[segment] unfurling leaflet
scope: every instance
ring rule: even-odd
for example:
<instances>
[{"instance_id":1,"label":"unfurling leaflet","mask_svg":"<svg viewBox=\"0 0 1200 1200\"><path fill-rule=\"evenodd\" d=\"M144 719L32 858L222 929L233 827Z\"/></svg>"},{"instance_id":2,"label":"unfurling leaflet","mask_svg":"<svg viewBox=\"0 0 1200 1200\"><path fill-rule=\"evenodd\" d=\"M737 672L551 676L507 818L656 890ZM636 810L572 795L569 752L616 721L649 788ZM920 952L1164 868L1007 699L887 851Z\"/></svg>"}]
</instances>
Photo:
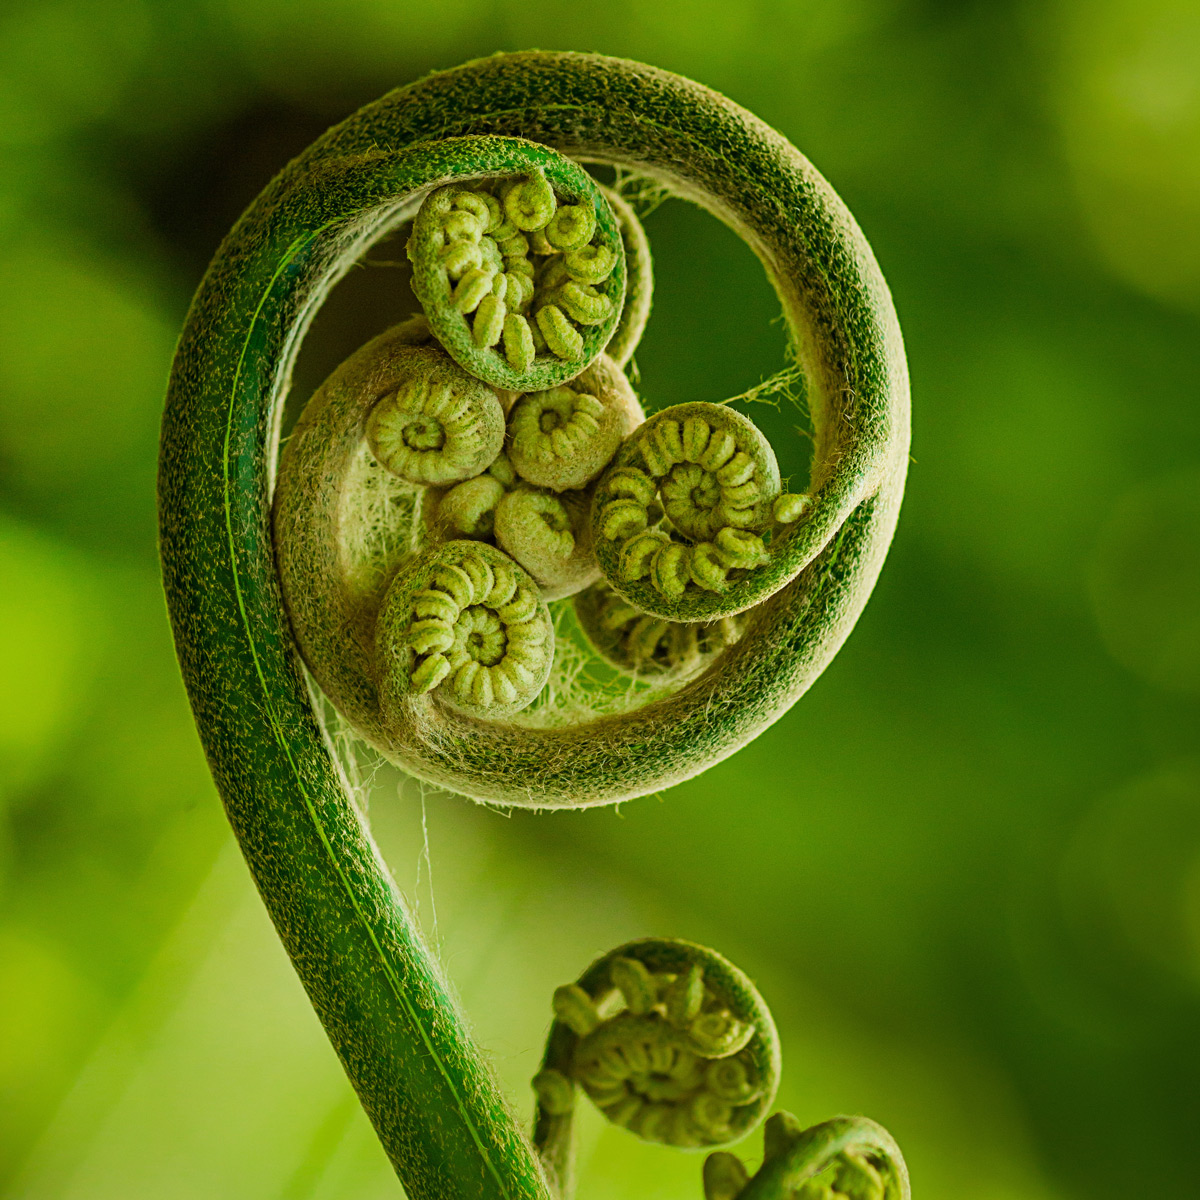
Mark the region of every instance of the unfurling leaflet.
<instances>
[{"instance_id":1,"label":"unfurling leaflet","mask_svg":"<svg viewBox=\"0 0 1200 1200\"><path fill-rule=\"evenodd\" d=\"M577 982L558 988L553 999L554 1016L541 1069L532 1081L536 1097L535 1144L555 1195L568 1197L573 1183L573 1115L581 1091L611 1121L643 1139L685 1149L720 1146L742 1137L759 1123L775 1097L780 1071L779 1041L768 1009L748 977L714 951L678 939L647 939L619 947L593 963ZM764 1163L752 1179L739 1158L725 1151L710 1155L704 1166L705 1200L909 1200L907 1175L900 1152L884 1130L864 1118L840 1118L804 1131L787 1112L766 1121Z\"/></svg>"},{"instance_id":2,"label":"unfurling leaflet","mask_svg":"<svg viewBox=\"0 0 1200 1200\"><path fill-rule=\"evenodd\" d=\"M535 582L503 553L478 541L449 542L420 557L411 567L396 577L384 600L377 625L379 659L385 669L379 685L384 714L401 706L407 698L436 692L459 711L474 715L506 716L527 707L541 690L550 669L554 632L548 611Z\"/></svg>"},{"instance_id":3,"label":"unfurling leaflet","mask_svg":"<svg viewBox=\"0 0 1200 1200\"><path fill-rule=\"evenodd\" d=\"M909 1200L910 1188L906 1165L897 1144L882 1127L863 1117L838 1117L806 1129L789 1113L781 1111L769 1118L764 1125L764 1154L760 1169L751 1177L738 1157L722 1150L710 1155L703 1167L704 1200Z\"/></svg>"},{"instance_id":4,"label":"unfurling leaflet","mask_svg":"<svg viewBox=\"0 0 1200 1200\"><path fill-rule=\"evenodd\" d=\"M463 367L495 386L525 391L574 378L610 340L620 317L625 288L624 245L616 216L591 177L569 159L557 158L523 176L445 186L431 193L420 206L407 247L414 273L413 285L436 336Z\"/></svg>"}]
</instances>

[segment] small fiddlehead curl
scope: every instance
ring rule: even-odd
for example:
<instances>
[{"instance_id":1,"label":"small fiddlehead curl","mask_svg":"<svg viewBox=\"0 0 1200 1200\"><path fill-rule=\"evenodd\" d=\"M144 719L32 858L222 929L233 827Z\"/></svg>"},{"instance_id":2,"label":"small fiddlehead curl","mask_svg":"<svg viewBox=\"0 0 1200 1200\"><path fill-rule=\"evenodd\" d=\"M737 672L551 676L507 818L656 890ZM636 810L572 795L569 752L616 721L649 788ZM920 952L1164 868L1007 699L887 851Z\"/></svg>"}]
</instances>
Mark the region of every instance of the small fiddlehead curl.
<instances>
[{"instance_id":1,"label":"small fiddlehead curl","mask_svg":"<svg viewBox=\"0 0 1200 1200\"><path fill-rule=\"evenodd\" d=\"M413 347L402 356L402 374L395 387L375 403L366 421L367 442L379 463L397 476L413 483L442 486L472 477L490 465L499 454L505 435L505 415L495 391L458 367L439 347Z\"/></svg>"},{"instance_id":2,"label":"small fiddlehead curl","mask_svg":"<svg viewBox=\"0 0 1200 1200\"><path fill-rule=\"evenodd\" d=\"M429 525L435 537L445 540L460 538L489 539L493 536L496 509L503 497L517 485L519 480L507 456L501 452L484 472L443 492L429 494L426 512Z\"/></svg>"},{"instance_id":3,"label":"small fiddlehead curl","mask_svg":"<svg viewBox=\"0 0 1200 1200\"><path fill-rule=\"evenodd\" d=\"M709 1147L734 1141L756 1125L770 1106L778 1085L780 1057L778 1037L769 1011L748 977L716 952L680 939L645 939L619 947L594 962L576 983L559 988L554 997L554 1017L541 1070L532 1081L537 1098L534 1140L549 1177L562 1194L569 1188L572 1119L578 1090L582 1090L608 1119L648 1141L685 1148Z\"/></svg>"},{"instance_id":4,"label":"small fiddlehead curl","mask_svg":"<svg viewBox=\"0 0 1200 1200\"><path fill-rule=\"evenodd\" d=\"M541 1069L531 1082L536 1096L534 1143L555 1200L567 1200L573 1189L573 1117L581 1090L612 1121L644 1140L689 1150L731 1143L756 1127L773 1102L780 1073L780 1047L770 1012L748 977L714 951L677 939L645 939L616 948L593 963L577 982L558 988L553 997L554 1016ZM739 1157L721 1149L709 1155L703 1167L704 1200L911 1200L904 1157L886 1130L864 1117L838 1117L805 1130L789 1112L777 1112L764 1123L764 1161L752 1178Z\"/></svg>"},{"instance_id":5,"label":"small fiddlehead curl","mask_svg":"<svg viewBox=\"0 0 1200 1200\"><path fill-rule=\"evenodd\" d=\"M805 506L797 499L781 496L778 467L772 447L751 420L727 406L692 401L656 413L627 438L597 487L593 513L593 530L601 569L610 586L638 610L668 620L705 620L731 615L764 600L782 585L777 578L758 580L753 570L769 562L771 553L764 535L779 516L799 516Z\"/></svg>"},{"instance_id":6,"label":"small fiddlehead curl","mask_svg":"<svg viewBox=\"0 0 1200 1200\"><path fill-rule=\"evenodd\" d=\"M600 574L593 550L588 516L590 497L578 492L553 493L542 489L521 486L501 497L495 510L494 533L497 544L526 569L540 587L543 599L550 601L573 595L594 582Z\"/></svg>"},{"instance_id":7,"label":"small fiddlehead curl","mask_svg":"<svg viewBox=\"0 0 1200 1200\"><path fill-rule=\"evenodd\" d=\"M739 615L708 622L679 623L644 613L631 605L602 581L575 596L574 608L581 627L589 642L606 662L622 671L640 678L663 680L695 674L716 655L736 642L741 634L744 618Z\"/></svg>"},{"instance_id":8,"label":"small fiddlehead curl","mask_svg":"<svg viewBox=\"0 0 1200 1200\"><path fill-rule=\"evenodd\" d=\"M482 542L448 542L429 551L395 578L385 597L376 626L376 652L380 678L380 694L385 718L411 699L431 693L464 714L496 718L512 715L532 702L545 684L553 656L554 632L549 613L534 581L504 553Z\"/></svg>"},{"instance_id":9,"label":"small fiddlehead curl","mask_svg":"<svg viewBox=\"0 0 1200 1200\"><path fill-rule=\"evenodd\" d=\"M508 414L508 457L517 473L530 483L556 491L583 489L607 468L623 439L637 428L645 418L640 404L627 379L614 360L603 354L593 366L567 385L522 396L515 401Z\"/></svg>"},{"instance_id":10,"label":"small fiddlehead curl","mask_svg":"<svg viewBox=\"0 0 1200 1200\"><path fill-rule=\"evenodd\" d=\"M764 1125L764 1155L761 1167L751 1178L738 1157L722 1150L710 1155L703 1166L704 1200L910 1200L910 1186L906 1165L898 1146L884 1128L866 1118L855 1116L838 1117L806 1129L788 1112L777 1112Z\"/></svg>"},{"instance_id":11,"label":"small fiddlehead curl","mask_svg":"<svg viewBox=\"0 0 1200 1200\"><path fill-rule=\"evenodd\" d=\"M477 180L440 187L423 200L407 245L413 268L413 286L436 337L465 369L494 386L516 391L545 389L574 378L611 340L620 318L625 290L625 250L619 222L594 180L577 164L543 146L527 143L527 171L519 176Z\"/></svg>"},{"instance_id":12,"label":"small fiddlehead curl","mask_svg":"<svg viewBox=\"0 0 1200 1200\"><path fill-rule=\"evenodd\" d=\"M496 509L506 493L504 485L492 474L486 473L464 481L450 489L437 499L430 513L431 523L449 538L487 539L493 535Z\"/></svg>"}]
</instances>

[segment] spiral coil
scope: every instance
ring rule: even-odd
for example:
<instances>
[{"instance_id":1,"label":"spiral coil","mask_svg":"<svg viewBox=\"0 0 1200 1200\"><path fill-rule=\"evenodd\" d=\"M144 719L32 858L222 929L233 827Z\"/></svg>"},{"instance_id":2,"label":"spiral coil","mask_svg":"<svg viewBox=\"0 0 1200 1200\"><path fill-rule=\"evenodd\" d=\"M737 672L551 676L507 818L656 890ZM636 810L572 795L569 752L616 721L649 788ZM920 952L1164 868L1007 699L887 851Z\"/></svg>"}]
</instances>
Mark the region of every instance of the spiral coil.
<instances>
[{"instance_id":1,"label":"spiral coil","mask_svg":"<svg viewBox=\"0 0 1200 1200\"><path fill-rule=\"evenodd\" d=\"M464 713L479 716L508 716L531 704L546 682L553 655L554 629L536 583L503 553L481 542L449 542L419 558L414 566L397 577L386 595L375 630L382 664L381 695L385 710L403 703L404 698L437 692L445 701Z\"/></svg>"},{"instance_id":2,"label":"spiral coil","mask_svg":"<svg viewBox=\"0 0 1200 1200\"><path fill-rule=\"evenodd\" d=\"M883 419L893 392L838 390L829 371L874 362L869 353L845 360L833 333L844 328L817 289L798 290L804 261L790 228L774 224L777 198L758 181L735 200L718 199L713 177L680 187L757 239L795 328L806 303L823 333L813 344L826 360L800 357L818 450L806 491L784 492L773 449L751 419L727 405L693 401L645 417L626 371L647 320L653 284L648 240L630 203L545 143L490 134L448 137L431 150L438 169L402 213L413 221L407 247L424 322L412 356L426 366L402 381L380 379L370 355L395 358L387 334L340 367L309 404L320 414L337 402L340 423L325 422L337 448L364 441L372 462L417 489L409 535L392 539L398 553L355 576L347 531L364 526L350 482L362 461L316 441L317 418L303 421L281 461L275 532L284 595L306 663L321 688L360 735L410 772L483 799L536 806L602 803L650 791L695 773L756 735L804 690L846 630L870 580L891 522L903 472L900 438ZM504 554L531 579L542 603L582 595L574 621L555 619L546 704L512 708L506 684L490 692L465 662L430 689L384 704L381 684L394 675L383 649L397 644L370 626L392 581L441 544L474 541ZM604 692L603 677L574 665L581 652L630 678L627 690ZM355 398L347 390L350 378L387 386ZM520 782L497 765L513 755L523 764ZM826 581L839 578L820 605L811 603ZM863 527L845 541L854 514Z\"/></svg>"}]
</instances>

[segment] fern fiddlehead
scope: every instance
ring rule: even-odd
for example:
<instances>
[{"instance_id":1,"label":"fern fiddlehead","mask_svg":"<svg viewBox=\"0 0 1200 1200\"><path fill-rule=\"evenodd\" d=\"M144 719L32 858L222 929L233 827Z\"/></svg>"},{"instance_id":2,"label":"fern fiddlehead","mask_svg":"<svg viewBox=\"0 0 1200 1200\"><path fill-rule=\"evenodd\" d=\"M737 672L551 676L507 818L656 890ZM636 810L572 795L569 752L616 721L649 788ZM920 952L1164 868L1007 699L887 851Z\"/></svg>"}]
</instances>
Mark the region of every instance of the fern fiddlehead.
<instances>
[{"instance_id":1,"label":"fern fiddlehead","mask_svg":"<svg viewBox=\"0 0 1200 1200\"><path fill-rule=\"evenodd\" d=\"M366 420L366 437L372 453L382 466L399 477L418 484L447 484L473 477L491 465L499 453L504 441L504 415L497 395L490 389L459 368L440 351L431 347L413 347L398 357L396 386L374 404Z\"/></svg>"},{"instance_id":2,"label":"fern fiddlehead","mask_svg":"<svg viewBox=\"0 0 1200 1200\"><path fill-rule=\"evenodd\" d=\"M407 696L435 693L463 713L496 717L512 715L531 703L545 683L552 661L554 629L537 583L504 553L484 543L457 540L436 548L394 579L385 597L376 626L378 659L387 666L378 683L384 715L403 704Z\"/></svg>"},{"instance_id":3,"label":"fern fiddlehead","mask_svg":"<svg viewBox=\"0 0 1200 1200\"><path fill-rule=\"evenodd\" d=\"M741 588L731 583L772 558L762 535L769 529L781 491L778 468L771 446L750 419L721 405L693 402L662 411L640 426L625 442L597 491L593 522L600 564L609 585L640 611L668 619L703 620L732 615L767 597L747 579Z\"/></svg>"},{"instance_id":4,"label":"fern fiddlehead","mask_svg":"<svg viewBox=\"0 0 1200 1200\"><path fill-rule=\"evenodd\" d=\"M546 1170L510 1118L386 872L315 716L299 659L356 732L414 774L476 798L530 806L608 804L683 780L742 746L798 699L841 644L869 595L895 525L907 458L907 386L901 342L886 288L864 239L828 187L784 140L720 96L663 72L598 56L533 53L499 56L431 77L368 106L314 144L263 193L227 238L199 289L180 340L164 419L160 475L161 547L176 644L201 734L232 824L283 942L410 1196L546 1196ZM615 163L705 207L746 237L774 282L807 385L817 447L806 493L786 496L750 432L722 458L731 416L689 412L679 426L679 456L636 494L645 522L628 537L596 537L615 480L647 467L635 398L606 409L602 374L628 362L650 309L649 250L632 209L597 185L578 162ZM374 240L410 220L414 286L425 317L383 334L343 364L308 407L277 469L280 413L298 343L325 294ZM546 602L581 585L603 571L606 590L653 623L601 650L638 680L656 662L670 688L632 693L638 702L614 714L559 725L532 711L554 661L555 633ZM614 1110L645 1131L724 1131L740 1107L728 1097L761 1083L757 1066L688 1073L676 1047L687 1118L662 1113L667 1101L635 1087ZM668 1057L647 1031L669 1021L668 981L636 1000L638 974L683 976L627 952L618 971L636 1047ZM529 572L505 548L506 504L524 516L529 544L576 563L566 580ZM520 474L542 458L528 412L559 458L582 474L541 483ZM566 445L604 446L606 413L619 409L627 420L612 456L601 464ZM528 397L559 389L573 396L540 405Z\"/></svg>"},{"instance_id":5,"label":"fern fiddlehead","mask_svg":"<svg viewBox=\"0 0 1200 1200\"><path fill-rule=\"evenodd\" d=\"M714 952L684 941L647 939L617 948L592 964L578 982L559 988L554 998L554 1019L542 1068L532 1082L538 1099L534 1138L554 1190L561 1195L569 1193L572 1170L571 1125L579 1090L610 1119L645 1140L689 1149L730 1143L755 1126L772 1102L778 1084L780 1055L778 1037L769 1011L747 976Z\"/></svg>"},{"instance_id":6,"label":"fern fiddlehead","mask_svg":"<svg viewBox=\"0 0 1200 1200\"><path fill-rule=\"evenodd\" d=\"M345 518L343 494L317 494L277 524L284 585L293 575L328 602L288 601L297 638L318 683L364 737L409 772L477 798L515 805L572 806L608 803L676 783L732 752L788 709L836 649L869 591L893 526L905 471L908 404L902 352L885 289L858 231L791 147L709 92L689 91L684 120L645 121L634 108L644 98L679 107L660 76L651 85L626 78L626 101L601 115L586 105L527 117L538 137L586 158L629 164L709 208L744 234L767 264L791 327L814 415L816 451L807 491L782 495L773 453L752 422L722 405L683 406L635 428L594 476L608 445L586 390L531 375L566 368L552 350L540 351L523 380L494 343L480 348L452 300L463 281L499 280L505 260L498 241L486 268L468 265L505 213L501 196L533 195L518 219L546 310L585 313L549 303L563 291L567 259L601 244L572 245L592 224L560 232L551 213L578 213L583 190L556 158L546 157L540 189L533 151L513 149L504 175L505 134L520 132L510 110L490 115L475 96L459 128L488 129L487 138L450 137L438 147L472 155L468 189L445 183L423 199L409 244L415 263L425 254L443 281L436 295L417 287L435 332L480 379L522 395L509 404L507 459L521 481L502 495L491 480L471 484L448 501L443 522L447 536L481 537L507 546L543 586L547 600L568 595L590 582L593 556L609 587L643 613L673 623L707 623L754 608L756 617L735 647L700 659L695 674L676 673L669 691L595 720L555 725L543 719L481 725L427 698L413 697L404 719L382 721L370 661L346 663L335 561L323 572L308 569ZM603 258L644 297L648 258L633 214L621 213L593 186L596 222L614 231ZM284 459L281 491L302 491L314 474L298 435ZM600 335L570 366L577 378L602 371ZM630 354L643 318L615 326L621 357ZM529 490L583 490L575 506ZM591 535L583 538L575 515L591 505ZM746 159L731 163L718 149L740 144ZM498 63L471 68L494 80L505 76ZM513 78L504 77L527 107L538 105ZM567 60L542 55L537 69Z\"/></svg>"},{"instance_id":7,"label":"fern fiddlehead","mask_svg":"<svg viewBox=\"0 0 1200 1200\"><path fill-rule=\"evenodd\" d=\"M517 475L532 484L558 491L586 488L607 467L624 438L640 425L645 417L633 389L615 361L604 354L567 386L527 394L516 400L508 416L509 428L508 456Z\"/></svg>"},{"instance_id":8,"label":"fern fiddlehead","mask_svg":"<svg viewBox=\"0 0 1200 1200\"><path fill-rule=\"evenodd\" d=\"M645 1140L690 1150L730 1144L755 1127L773 1103L780 1076L780 1045L771 1014L749 978L713 950L676 939L646 939L619 947L593 962L577 982L557 989L553 1001L554 1015L542 1067L532 1081L537 1100L533 1138L554 1196L569 1197L573 1186L572 1120L581 1092L610 1120ZM909 1200L907 1170L897 1145L881 1127L862 1117L841 1117L806 1130L787 1112L778 1112L764 1124L764 1163L752 1178L738 1157L722 1150L709 1155L703 1168L704 1200Z\"/></svg>"}]
</instances>

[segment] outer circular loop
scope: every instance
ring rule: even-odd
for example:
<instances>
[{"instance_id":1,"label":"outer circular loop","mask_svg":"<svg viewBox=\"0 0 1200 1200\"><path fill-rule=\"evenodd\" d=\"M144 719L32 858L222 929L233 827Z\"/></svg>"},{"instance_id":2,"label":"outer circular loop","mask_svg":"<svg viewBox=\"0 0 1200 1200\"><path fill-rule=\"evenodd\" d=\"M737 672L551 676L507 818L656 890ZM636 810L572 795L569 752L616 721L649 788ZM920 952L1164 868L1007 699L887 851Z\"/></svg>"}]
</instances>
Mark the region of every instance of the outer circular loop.
<instances>
[{"instance_id":1,"label":"outer circular loop","mask_svg":"<svg viewBox=\"0 0 1200 1200\"><path fill-rule=\"evenodd\" d=\"M609 803L671 786L734 752L782 715L820 673L853 627L881 568L901 501L908 449L908 386L901 337L887 289L864 237L831 189L795 148L753 116L708 89L651 67L594 56L532 53L497 56L427 78L365 108L315 143L264 192L225 243L199 293L180 343L163 430L162 546L177 641L206 741L228 736L231 704L260 712L264 678L274 680L268 738L276 728L312 728L309 699L293 654L269 541L270 486L279 415L298 341L325 295L369 244L411 213L430 188L458 180L525 170L529 147L489 136L528 138L579 158L625 164L704 207L739 233L758 254L775 286L807 383L816 436L810 487L815 501L788 539L786 571L801 573L758 609L743 639L679 692L621 716L564 729L534 729L425 708L399 729L383 730L374 683L364 671L348 701L330 697L369 739L419 777L492 802L535 807ZM220 652L214 652L214 630L228 630Z\"/></svg>"}]
</instances>

